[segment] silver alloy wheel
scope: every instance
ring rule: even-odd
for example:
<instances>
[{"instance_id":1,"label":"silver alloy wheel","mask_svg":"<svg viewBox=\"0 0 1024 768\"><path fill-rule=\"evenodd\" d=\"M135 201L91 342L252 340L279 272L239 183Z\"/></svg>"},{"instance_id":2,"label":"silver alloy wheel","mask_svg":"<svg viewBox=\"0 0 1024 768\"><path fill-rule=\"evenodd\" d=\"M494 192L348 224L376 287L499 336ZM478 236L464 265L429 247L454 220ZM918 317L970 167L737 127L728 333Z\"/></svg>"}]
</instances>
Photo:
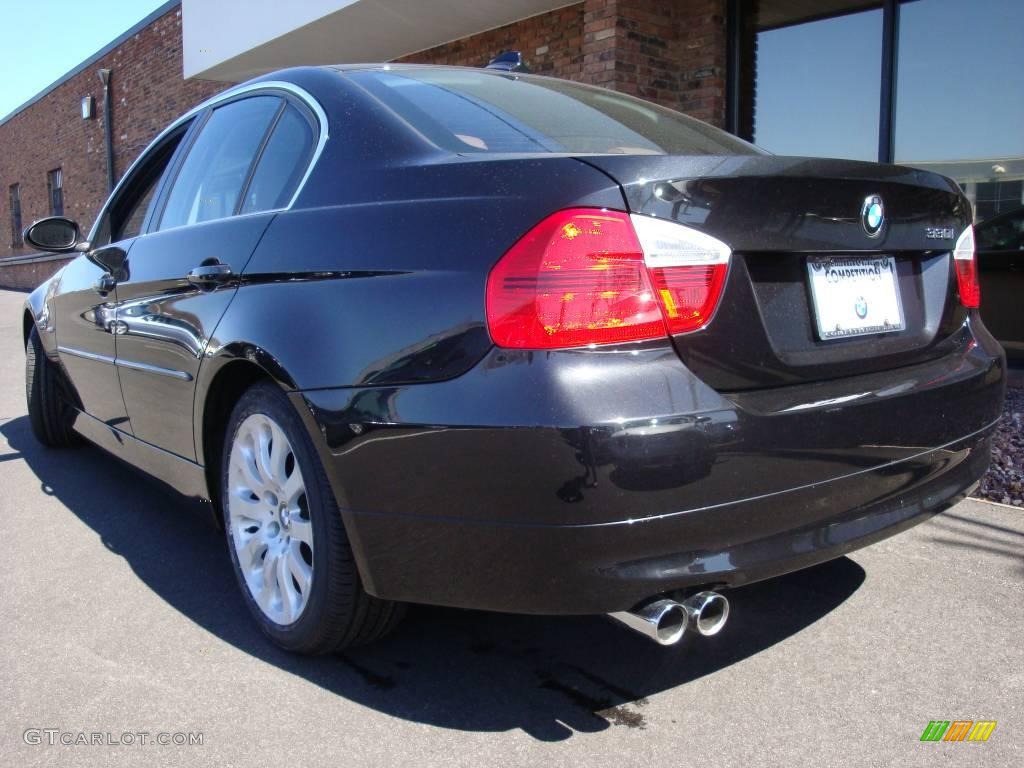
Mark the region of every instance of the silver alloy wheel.
<instances>
[{"instance_id":1,"label":"silver alloy wheel","mask_svg":"<svg viewBox=\"0 0 1024 768\"><path fill-rule=\"evenodd\" d=\"M289 625L298 620L308 602L314 574L313 537L305 486L297 458L284 432L278 424L266 415L256 413L244 419L236 432L229 459L227 496L229 535L243 578L252 597L267 618L280 625Z\"/></svg>"}]
</instances>

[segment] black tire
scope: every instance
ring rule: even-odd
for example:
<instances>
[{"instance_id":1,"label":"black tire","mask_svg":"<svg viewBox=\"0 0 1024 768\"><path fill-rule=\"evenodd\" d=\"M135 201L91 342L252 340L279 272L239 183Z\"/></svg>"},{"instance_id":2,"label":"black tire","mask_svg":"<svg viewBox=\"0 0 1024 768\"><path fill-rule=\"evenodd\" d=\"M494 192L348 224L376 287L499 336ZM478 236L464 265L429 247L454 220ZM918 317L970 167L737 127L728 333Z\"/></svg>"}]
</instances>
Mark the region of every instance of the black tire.
<instances>
[{"instance_id":1,"label":"black tire","mask_svg":"<svg viewBox=\"0 0 1024 768\"><path fill-rule=\"evenodd\" d=\"M71 427L76 411L67 401L62 384L61 374L54 363L48 359L37 330L33 325L26 347L26 369L25 376L28 413L33 433L43 445L56 448L73 447L81 442Z\"/></svg>"},{"instance_id":2,"label":"black tire","mask_svg":"<svg viewBox=\"0 0 1024 768\"><path fill-rule=\"evenodd\" d=\"M221 463L221 496L226 540L237 580L247 606L263 632L276 644L285 650L310 655L324 654L375 641L393 630L405 613L405 605L375 598L365 593L338 507L321 462L303 423L283 392L271 382L262 382L249 388L238 401L229 420ZM261 414L273 420L285 432L305 485L306 504L314 542L310 593L298 619L289 625L276 624L264 613L247 586L234 545L228 494L229 462L233 445L244 420L253 414Z\"/></svg>"}]
</instances>

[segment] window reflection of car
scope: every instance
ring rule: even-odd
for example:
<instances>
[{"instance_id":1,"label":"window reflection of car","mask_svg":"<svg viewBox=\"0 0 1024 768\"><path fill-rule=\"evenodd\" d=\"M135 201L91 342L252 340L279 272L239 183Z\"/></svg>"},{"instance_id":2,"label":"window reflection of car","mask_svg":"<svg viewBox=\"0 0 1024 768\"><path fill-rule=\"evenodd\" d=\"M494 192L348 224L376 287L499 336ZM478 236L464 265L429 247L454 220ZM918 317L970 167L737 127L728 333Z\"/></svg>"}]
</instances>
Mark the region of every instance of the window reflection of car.
<instances>
[{"instance_id":1,"label":"window reflection of car","mask_svg":"<svg viewBox=\"0 0 1024 768\"><path fill-rule=\"evenodd\" d=\"M1010 357L1024 359L1024 314L1019 305L1024 296L1024 206L989 219L976 225L976 246L983 301L982 312L986 326L1004 347Z\"/></svg>"},{"instance_id":2,"label":"window reflection of car","mask_svg":"<svg viewBox=\"0 0 1024 768\"><path fill-rule=\"evenodd\" d=\"M1024 249L1024 206L1012 211L997 216L976 225L976 243L979 251L1021 253Z\"/></svg>"}]
</instances>

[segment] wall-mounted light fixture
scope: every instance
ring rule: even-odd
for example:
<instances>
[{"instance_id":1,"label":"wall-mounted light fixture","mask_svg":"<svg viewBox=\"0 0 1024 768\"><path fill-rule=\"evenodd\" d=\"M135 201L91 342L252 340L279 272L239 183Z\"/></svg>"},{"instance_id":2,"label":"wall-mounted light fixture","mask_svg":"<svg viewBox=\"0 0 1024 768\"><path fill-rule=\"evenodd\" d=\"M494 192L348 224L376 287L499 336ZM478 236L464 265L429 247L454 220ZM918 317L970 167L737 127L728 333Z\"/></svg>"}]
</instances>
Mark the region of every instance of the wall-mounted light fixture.
<instances>
[{"instance_id":1,"label":"wall-mounted light fixture","mask_svg":"<svg viewBox=\"0 0 1024 768\"><path fill-rule=\"evenodd\" d=\"M81 116L83 120L95 119L95 101L93 95L88 95L81 98Z\"/></svg>"}]
</instances>

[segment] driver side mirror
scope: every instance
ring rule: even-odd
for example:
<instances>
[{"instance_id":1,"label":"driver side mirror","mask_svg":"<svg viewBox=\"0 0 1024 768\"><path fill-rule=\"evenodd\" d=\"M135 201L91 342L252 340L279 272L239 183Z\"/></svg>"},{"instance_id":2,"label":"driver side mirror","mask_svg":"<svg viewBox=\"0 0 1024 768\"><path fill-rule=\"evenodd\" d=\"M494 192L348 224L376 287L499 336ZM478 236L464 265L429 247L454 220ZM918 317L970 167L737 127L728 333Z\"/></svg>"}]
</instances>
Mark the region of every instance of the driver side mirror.
<instances>
[{"instance_id":1,"label":"driver side mirror","mask_svg":"<svg viewBox=\"0 0 1024 768\"><path fill-rule=\"evenodd\" d=\"M76 222L61 216L53 216L38 220L28 227L23 234L24 242L36 249L42 251L60 253L70 253L88 249L88 243L82 241L79 227Z\"/></svg>"}]
</instances>

